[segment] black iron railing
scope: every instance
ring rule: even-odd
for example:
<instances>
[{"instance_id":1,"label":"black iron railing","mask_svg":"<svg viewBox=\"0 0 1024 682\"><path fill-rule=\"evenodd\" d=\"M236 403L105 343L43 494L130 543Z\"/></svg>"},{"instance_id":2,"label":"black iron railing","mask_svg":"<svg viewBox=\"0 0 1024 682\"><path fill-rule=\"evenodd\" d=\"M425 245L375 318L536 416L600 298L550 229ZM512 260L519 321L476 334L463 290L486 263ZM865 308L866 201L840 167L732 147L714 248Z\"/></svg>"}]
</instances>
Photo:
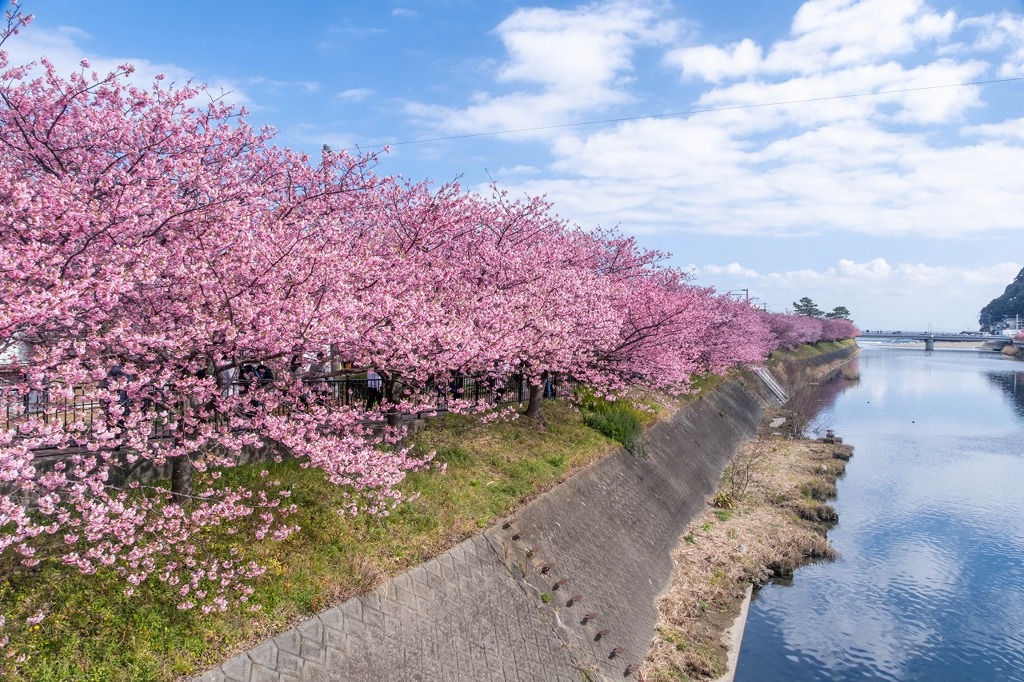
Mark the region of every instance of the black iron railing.
<instances>
[{"instance_id":1,"label":"black iron railing","mask_svg":"<svg viewBox=\"0 0 1024 682\"><path fill-rule=\"evenodd\" d=\"M92 423L112 417L110 407L101 401L88 398L82 388L76 388L70 397L60 388L20 390L12 386L0 387L0 402L3 412L3 428L10 431L26 420L39 419L45 423L82 424L88 429ZM392 387L395 400L409 399L428 408L419 412L446 411L455 400L474 406L519 403L529 399L529 387L521 375L503 377L478 377L461 375L444 382L427 382L421 385L398 381ZM370 381L365 378L346 376L303 380L316 403L337 406L369 406L383 399L383 382L379 382L381 393L376 396L371 393ZM543 398L555 398L571 395L579 383L569 376L554 376L544 385ZM277 390L275 382L248 382L234 381L221 388L223 398L251 391ZM143 411L157 414L163 409L147 402L140 406ZM161 436L163 427L159 418L154 417L153 436ZM135 406L124 401L120 406L132 410Z\"/></svg>"}]
</instances>

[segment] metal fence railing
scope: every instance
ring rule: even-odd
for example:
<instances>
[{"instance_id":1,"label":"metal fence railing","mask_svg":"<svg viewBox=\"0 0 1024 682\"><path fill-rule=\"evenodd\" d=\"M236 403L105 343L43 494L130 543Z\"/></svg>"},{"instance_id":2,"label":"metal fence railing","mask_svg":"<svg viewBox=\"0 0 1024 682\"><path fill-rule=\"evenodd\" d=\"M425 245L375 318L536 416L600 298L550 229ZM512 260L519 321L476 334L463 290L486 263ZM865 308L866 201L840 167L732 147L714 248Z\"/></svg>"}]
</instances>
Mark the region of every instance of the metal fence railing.
<instances>
[{"instance_id":1,"label":"metal fence railing","mask_svg":"<svg viewBox=\"0 0 1024 682\"><path fill-rule=\"evenodd\" d=\"M83 389L76 387L71 398L57 387L16 391L12 386L0 387L0 402L3 417L2 428L9 431L27 420L40 419L45 423L84 424L88 430L92 423L112 417L110 407L101 401L89 399ZM426 407L421 412L446 411L455 399L473 406L519 403L529 399L529 387L521 376L493 377L478 377L461 375L444 382L428 382L418 385L397 381L394 387L396 401L407 397ZM321 404L339 407L371 406L383 400L383 390L379 395L371 390L370 382L364 377L346 376L304 380L311 393L310 398ZM578 384L572 377L556 375L545 384L543 398L555 398L571 395ZM222 388L222 396L227 397L251 391L256 392L278 390L275 382L245 382L235 381ZM163 426L158 418L153 419L153 437L162 435ZM147 401L140 408L145 412L158 410ZM123 401L122 406L130 410L136 406Z\"/></svg>"}]
</instances>

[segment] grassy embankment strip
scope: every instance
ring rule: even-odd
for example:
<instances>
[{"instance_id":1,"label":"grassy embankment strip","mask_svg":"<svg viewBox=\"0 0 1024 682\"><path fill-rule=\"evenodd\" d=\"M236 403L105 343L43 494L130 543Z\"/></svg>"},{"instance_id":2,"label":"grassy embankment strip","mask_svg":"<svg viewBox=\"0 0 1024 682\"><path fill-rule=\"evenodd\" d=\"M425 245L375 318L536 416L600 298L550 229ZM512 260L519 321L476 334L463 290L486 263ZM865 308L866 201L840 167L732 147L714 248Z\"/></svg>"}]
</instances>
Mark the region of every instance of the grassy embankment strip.
<instances>
[{"instance_id":1,"label":"grassy embankment strip","mask_svg":"<svg viewBox=\"0 0 1024 682\"><path fill-rule=\"evenodd\" d=\"M285 541L253 543L242 550L269 569L258 581L251 602L258 611L207 616L177 609L174 589L162 583L142 585L131 599L123 595L124 583L109 572L84 577L69 568L44 562L35 575L0 583L0 610L24 617L43 611L47 617L36 627L16 631L11 617L5 630L29 657L22 665L7 670L7 678L21 680L171 680L206 669L314 614L441 553L611 451L617 443L585 423L587 416L561 400L545 404L546 430L526 419L483 425L477 417L451 415L429 421L426 430L412 440L419 451L437 451L437 461L447 466L445 474L436 469L411 474L402 486L403 492L419 497L398 507L386 518L344 516L337 512L348 504L341 490L327 482L319 471L302 469L295 462L239 467L223 473L230 483L258 487L262 468L289 490L300 511L288 519L303 529ZM625 401L601 413L617 424L630 421L650 422L674 407L648 400L650 411L633 411ZM227 534L200 538L210 544L228 542ZM706 389L722 379L712 376L697 383Z\"/></svg>"},{"instance_id":2,"label":"grassy embankment strip","mask_svg":"<svg viewBox=\"0 0 1024 682\"><path fill-rule=\"evenodd\" d=\"M804 345L792 350L777 350L772 353L768 364L774 367L785 364L817 357L831 352L856 346L856 341L852 339Z\"/></svg>"}]
</instances>

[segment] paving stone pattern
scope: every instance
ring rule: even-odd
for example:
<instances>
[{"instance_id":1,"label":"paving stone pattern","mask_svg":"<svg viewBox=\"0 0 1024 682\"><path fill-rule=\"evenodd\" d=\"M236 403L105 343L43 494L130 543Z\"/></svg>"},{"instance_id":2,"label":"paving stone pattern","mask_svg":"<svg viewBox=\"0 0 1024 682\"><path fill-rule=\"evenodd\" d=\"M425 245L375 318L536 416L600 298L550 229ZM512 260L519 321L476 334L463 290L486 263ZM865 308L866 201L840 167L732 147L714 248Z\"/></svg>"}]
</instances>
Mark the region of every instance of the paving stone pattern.
<instances>
[{"instance_id":1,"label":"paving stone pattern","mask_svg":"<svg viewBox=\"0 0 1024 682\"><path fill-rule=\"evenodd\" d=\"M738 382L731 382L648 431L646 454L636 457L622 449L530 503L511 518L371 592L325 612L198 677L197 682L525 681L634 680L632 672L644 659L657 622L657 598L667 588L672 573L671 553L688 523L699 512L733 452L755 430L761 416L763 395L752 395Z\"/></svg>"}]
</instances>

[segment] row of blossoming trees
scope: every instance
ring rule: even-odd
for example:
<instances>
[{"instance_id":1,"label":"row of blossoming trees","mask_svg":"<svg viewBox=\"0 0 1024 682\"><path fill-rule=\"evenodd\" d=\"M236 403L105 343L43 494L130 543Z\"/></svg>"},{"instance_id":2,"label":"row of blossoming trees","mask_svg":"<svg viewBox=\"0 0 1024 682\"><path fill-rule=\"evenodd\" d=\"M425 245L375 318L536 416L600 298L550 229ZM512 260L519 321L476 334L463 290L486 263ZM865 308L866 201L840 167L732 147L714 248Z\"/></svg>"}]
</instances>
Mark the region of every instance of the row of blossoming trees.
<instances>
[{"instance_id":1,"label":"row of blossoming trees","mask_svg":"<svg viewBox=\"0 0 1024 682\"><path fill-rule=\"evenodd\" d=\"M283 364L294 353L343 348L360 366L375 366L410 385L442 384L453 367L484 375L514 370L530 383L530 414L538 415L541 386L554 373L572 376L605 393L635 385L679 391L693 375L762 359L774 348L853 336L850 323L768 314L689 282L688 274L664 265L664 257L614 233L582 230L556 215L542 198L470 193L453 184L437 187L374 174L375 156L329 152L316 159L272 145L270 131L252 129L236 111L216 101L198 107L203 93L188 87L133 87L128 66L103 77L88 68L64 78L46 61L32 67L10 66L2 55L0 85L0 340L31 339L33 354L7 387L8 395L47 388L52 406L65 399L105 406L106 418L87 420L44 407L0 432L0 564L9 575L43 561L60 561L86 573L105 569L122 575L128 591L149 579L180 586L181 608L221 609L246 596L259 569L234 548L218 555L197 539L210 527L245 522L257 537L288 535L288 491L225 485L219 469L231 466L245 447L271 442L352 492L352 513L382 513L401 499L396 487L406 473L427 463L398 446L382 446L366 427L362 406L331 407L285 373L274 390L226 394L217 386L217 374L245 363ZM172 486L116 485L111 470L141 462L170 467ZM40 449L68 450L73 456L41 471L35 458ZM413 393L400 408L420 408ZM166 437L151 438L155 419Z\"/></svg>"}]
</instances>

